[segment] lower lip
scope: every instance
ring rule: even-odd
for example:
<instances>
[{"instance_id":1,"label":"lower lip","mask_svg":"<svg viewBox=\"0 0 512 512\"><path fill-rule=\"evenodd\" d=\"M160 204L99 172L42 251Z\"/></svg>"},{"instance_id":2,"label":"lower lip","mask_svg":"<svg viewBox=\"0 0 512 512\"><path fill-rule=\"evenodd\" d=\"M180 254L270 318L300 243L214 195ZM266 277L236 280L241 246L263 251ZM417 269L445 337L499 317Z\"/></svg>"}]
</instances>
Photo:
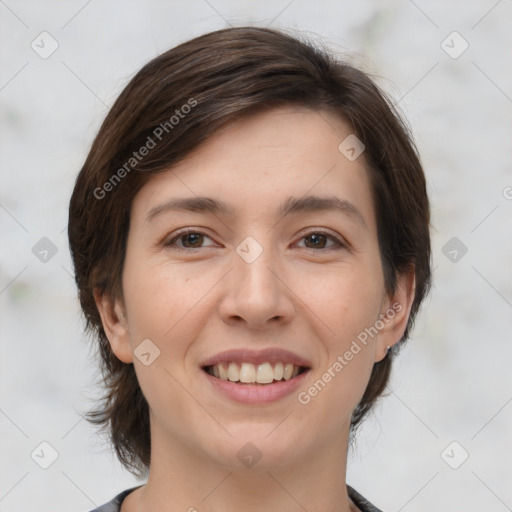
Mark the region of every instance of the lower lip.
<instances>
[{"instance_id":1,"label":"lower lip","mask_svg":"<svg viewBox=\"0 0 512 512\"><path fill-rule=\"evenodd\" d=\"M236 402L256 405L269 403L277 401L294 392L301 384L309 372L309 369L287 381L286 380L276 381L275 383L262 385L258 384L239 384L226 380L215 377L203 370L201 371L208 379L214 388L228 398Z\"/></svg>"}]
</instances>

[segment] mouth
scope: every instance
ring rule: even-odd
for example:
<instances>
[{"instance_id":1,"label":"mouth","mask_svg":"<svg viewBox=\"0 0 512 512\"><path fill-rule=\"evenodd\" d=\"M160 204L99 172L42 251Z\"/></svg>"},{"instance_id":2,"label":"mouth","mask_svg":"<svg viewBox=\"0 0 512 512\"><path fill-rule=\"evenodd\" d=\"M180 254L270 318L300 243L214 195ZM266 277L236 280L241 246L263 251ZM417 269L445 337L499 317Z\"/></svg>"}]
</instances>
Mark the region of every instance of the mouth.
<instances>
[{"instance_id":1,"label":"mouth","mask_svg":"<svg viewBox=\"0 0 512 512\"><path fill-rule=\"evenodd\" d=\"M272 384L282 381L288 381L295 378L310 369L307 367L284 362L264 362L260 364L255 364L248 362L239 363L226 361L213 365L202 366L203 371L216 378L224 381L228 381L242 385L259 385L263 386Z\"/></svg>"},{"instance_id":2,"label":"mouth","mask_svg":"<svg viewBox=\"0 0 512 512\"><path fill-rule=\"evenodd\" d=\"M258 351L246 349L238 349L226 351L204 360L200 366L202 372L214 393L217 393L231 401L252 405L263 405L278 401L293 395L304 382L312 368L311 362L290 351L277 348L270 348Z\"/></svg>"}]
</instances>

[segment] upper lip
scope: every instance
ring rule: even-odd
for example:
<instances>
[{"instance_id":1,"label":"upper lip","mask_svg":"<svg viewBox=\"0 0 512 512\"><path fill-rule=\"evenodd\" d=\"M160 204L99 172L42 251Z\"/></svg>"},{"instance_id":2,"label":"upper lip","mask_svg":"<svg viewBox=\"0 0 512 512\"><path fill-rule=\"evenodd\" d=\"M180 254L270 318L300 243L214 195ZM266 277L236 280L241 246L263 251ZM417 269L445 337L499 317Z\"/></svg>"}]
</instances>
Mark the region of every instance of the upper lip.
<instances>
[{"instance_id":1,"label":"upper lip","mask_svg":"<svg viewBox=\"0 0 512 512\"><path fill-rule=\"evenodd\" d=\"M235 362L239 364L244 363L261 364L266 362L275 363L279 362L286 363L291 363L295 365L308 368L311 367L311 363L302 357L290 351L278 348L269 348L257 351L249 349L233 349L222 352L210 357L202 362L201 367L213 366L222 362Z\"/></svg>"}]
</instances>

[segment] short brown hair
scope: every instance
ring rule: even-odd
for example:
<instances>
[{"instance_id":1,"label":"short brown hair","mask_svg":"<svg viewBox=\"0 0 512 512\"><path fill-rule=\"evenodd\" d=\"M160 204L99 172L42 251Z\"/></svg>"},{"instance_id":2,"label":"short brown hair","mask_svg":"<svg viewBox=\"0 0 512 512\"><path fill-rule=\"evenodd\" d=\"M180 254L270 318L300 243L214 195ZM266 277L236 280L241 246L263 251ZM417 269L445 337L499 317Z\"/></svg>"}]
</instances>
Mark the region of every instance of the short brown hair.
<instances>
[{"instance_id":1,"label":"short brown hair","mask_svg":"<svg viewBox=\"0 0 512 512\"><path fill-rule=\"evenodd\" d=\"M185 42L153 59L137 73L122 92L104 120L77 179L70 202L68 235L80 300L88 329L99 343L102 373L106 391L100 407L88 413L87 420L109 430L110 440L122 464L139 477L150 467L149 409L138 383L133 365L121 362L111 350L94 298L94 289L113 297L122 297L121 279L133 198L152 174L165 171L196 149L222 126L238 118L278 106L297 105L335 113L349 123L354 133L365 144L364 161L370 175L386 289L390 293L394 292L399 274L414 271L416 280L416 290L408 323L400 344L406 340L421 302L428 292L431 277L429 221L429 206L424 175L416 149L407 128L391 103L368 75L297 35L265 28L239 27L215 31ZM384 390L389 378L392 358L388 356L375 364L366 390L352 417L352 429L358 425ZM160 134L158 143L140 159L133 156L153 141Z\"/></svg>"}]
</instances>

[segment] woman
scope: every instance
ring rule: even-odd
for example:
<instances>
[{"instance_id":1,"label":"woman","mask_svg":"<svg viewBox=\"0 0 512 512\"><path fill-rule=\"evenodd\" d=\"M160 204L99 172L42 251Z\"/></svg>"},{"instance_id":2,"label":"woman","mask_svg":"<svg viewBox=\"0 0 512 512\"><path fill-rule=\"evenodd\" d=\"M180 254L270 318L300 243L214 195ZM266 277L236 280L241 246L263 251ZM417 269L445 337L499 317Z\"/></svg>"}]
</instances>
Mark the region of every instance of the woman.
<instances>
[{"instance_id":1,"label":"woman","mask_svg":"<svg viewBox=\"0 0 512 512\"><path fill-rule=\"evenodd\" d=\"M276 30L242 26L213 32L186 42L152 60L131 80L107 115L76 182L70 204L69 237L81 304L89 327L98 339L106 388L105 400L88 418L108 430L120 462L137 476L147 476L147 484L124 491L97 511L149 511L378 511L345 481L349 438L384 390L398 346L404 343L430 283L429 207L424 174L414 146L397 114L368 76L305 41Z\"/></svg>"}]
</instances>

